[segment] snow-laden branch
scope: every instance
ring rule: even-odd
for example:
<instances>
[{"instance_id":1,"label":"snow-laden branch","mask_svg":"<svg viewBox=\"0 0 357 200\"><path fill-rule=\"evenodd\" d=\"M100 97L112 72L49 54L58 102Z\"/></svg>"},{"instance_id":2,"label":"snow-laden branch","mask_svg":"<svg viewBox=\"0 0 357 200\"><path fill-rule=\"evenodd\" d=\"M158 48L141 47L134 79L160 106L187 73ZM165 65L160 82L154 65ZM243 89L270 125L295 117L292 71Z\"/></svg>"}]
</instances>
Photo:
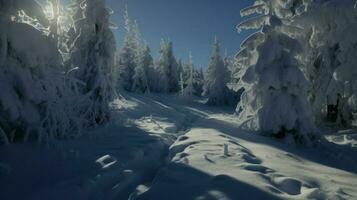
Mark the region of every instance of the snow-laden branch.
<instances>
[{"instance_id":1,"label":"snow-laden branch","mask_svg":"<svg viewBox=\"0 0 357 200\"><path fill-rule=\"evenodd\" d=\"M265 4L258 4L260 5L256 5L245 8L240 11L240 15L243 17L251 15L256 13L259 14L264 14L267 10L267 8Z\"/></svg>"},{"instance_id":2,"label":"snow-laden branch","mask_svg":"<svg viewBox=\"0 0 357 200\"><path fill-rule=\"evenodd\" d=\"M260 28L267 23L270 17L269 15L263 15L261 16L255 17L244 21L239 24L236 28L239 33L244 30L254 29L258 29Z\"/></svg>"}]
</instances>

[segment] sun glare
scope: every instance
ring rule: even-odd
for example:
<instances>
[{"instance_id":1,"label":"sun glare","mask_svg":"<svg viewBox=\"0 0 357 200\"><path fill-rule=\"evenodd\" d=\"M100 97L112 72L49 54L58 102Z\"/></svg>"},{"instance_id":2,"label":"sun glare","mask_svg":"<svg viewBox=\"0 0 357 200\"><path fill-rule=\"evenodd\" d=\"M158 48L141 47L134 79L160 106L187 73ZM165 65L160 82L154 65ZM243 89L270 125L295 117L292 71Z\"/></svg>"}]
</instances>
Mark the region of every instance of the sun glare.
<instances>
[{"instance_id":1,"label":"sun glare","mask_svg":"<svg viewBox=\"0 0 357 200\"><path fill-rule=\"evenodd\" d=\"M45 3L47 4L43 5L43 8L44 12L48 19L52 20L54 17L53 7L51 3Z\"/></svg>"}]
</instances>

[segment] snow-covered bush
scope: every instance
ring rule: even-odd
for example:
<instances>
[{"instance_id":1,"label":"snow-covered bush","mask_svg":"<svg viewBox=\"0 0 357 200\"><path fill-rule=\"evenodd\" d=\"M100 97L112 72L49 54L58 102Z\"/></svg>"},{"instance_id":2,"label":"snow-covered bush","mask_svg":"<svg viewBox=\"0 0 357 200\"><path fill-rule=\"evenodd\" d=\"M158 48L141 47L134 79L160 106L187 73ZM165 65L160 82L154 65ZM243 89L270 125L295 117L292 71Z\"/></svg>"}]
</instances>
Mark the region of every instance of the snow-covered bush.
<instances>
[{"instance_id":1,"label":"snow-covered bush","mask_svg":"<svg viewBox=\"0 0 357 200\"><path fill-rule=\"evenodd\" d=\"M106 7L104 0L84 0L86 1L75 2L77 6L77 11L74 19L75 23L73 28L71 49L70 56L68 63L73 68L79 68L73 72L75 78L82 82L78 89L83 96L84 100L81 105L83 118L89 120L91 124L101 124L109 120L110 115L109 108L109 102L112 100L114 92L113 87L113 73L115 45L115 39L110 27L109 19L111 12Z\"/></svg>"},{"instance_id":2,"label":"snow-covered bush","mask_svg":"<svg viewBox=\"0 0 357 200\"><path fill-rule=\"evenodd\" d=\"M261 30L251 36L242 43L241 50L236 57L239 66L246 66L241 70L242 78L246 85L246 89L238 106L239 118L243 122L242 126L246 128L255 130L281 138L286 138L297 143L302 143L310 145L316 137L314 121L310 106L307 99L309 85L303 73L299 67L300 64L296 57L302 50L300 43L294 37L294 32L297 28L291 26L290 20L297 12L298 8L303 5L301 1L281 1L277 0L267 1L263 1L257 0L253 6L242 10L240 15L244 16L256 13L262 14L247 20L238 25L237 30L262 28Z\"/></svg>"},{"instance_id":3,"label":"snow-covered bush","mask_svg":"<svg viewBox=\"0 0 357 200\"><path fill-rule=\"evenodd\" d=\"M203 95L209 98L208 99L207 104L212 105L229 105L231 102L231 91L228 89L227 84L229 82L230 76L228 69L220 55L220 46L219 42L216 38L213 45L212 53L206 74Z\"/></svg>"}]
</instances>

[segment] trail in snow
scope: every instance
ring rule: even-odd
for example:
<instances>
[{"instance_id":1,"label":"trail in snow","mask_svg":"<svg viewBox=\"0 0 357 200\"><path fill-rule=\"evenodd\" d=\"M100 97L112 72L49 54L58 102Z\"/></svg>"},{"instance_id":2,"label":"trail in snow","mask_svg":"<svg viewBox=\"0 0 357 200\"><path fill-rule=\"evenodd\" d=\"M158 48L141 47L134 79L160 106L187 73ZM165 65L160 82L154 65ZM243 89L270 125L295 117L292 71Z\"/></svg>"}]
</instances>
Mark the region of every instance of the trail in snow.
<instances>
[{"instance_id":1,"label":"trail in snow","mask_svg":"<svg viewBox=\"0 0 357 200\"><path fill-rule=\"evenodd\" d=\"M180 136L170 148L170 156L171 162L159 172L150 188L142 194L137 194L137 199L264 199L357 199L357 174L356 149L350 148L344 148L331 144L324 144L320 147L309 149L289 146L278 141L240 130L235 116L226 111L219 108L210 108L200 104L184 105L184 112L189 116L197 116L196 120L191 124L191 129L185 134Z\"/></svg>"},{"instance_id":2,"label":"trail in snow","mask_svg":"<svg viewBox=\"0 0 357 200\"><path fill-rule=\"evenodd\" d=\"M295 148L285 148L283 144L275 143L266 138L262 138L246 133L229 130L229 125L225 124L224 128L214 124L213 119L199 119L195 125L201 128L194 128L186 134L180 137L170 149L172 159L170 164L159 172L150 190L141 195L138 199L261 199L354 199L356 195L357 177L355 172L343 171L332 167L321 163L326 163L330 158L323 159L323 154L315 153L313 149L308 151L296 150L308 154L315 154L316 158L311 162L312 157L294 154ZM228 144L228 155L224 154L224 144ZM246 136L239 138L241 134ZM252 141L246 140L250 137Z\"/></svg>"},{"instance_id":3,"label":"trail in snow","mask_svg":"<svg viewBox=\"0 0 357 200\"><path fill-rule=\"evenodd\" d=\"M198 99L192 102L180 100L175 96L143 96L132 94L124 94L125 99L114 102L114 120L112 124L89 133L85 137L70 141L52 142L49 148L28 144L18 144L0 148L0 199L88 199L92 200L109 199L148 199L152 200L199 199L350 199L357 199L357 164L350 156L357 156L355 145L333 145L328 148L306 149L292 147L269 138L263 137L240 130L230 108L207 107ZM329 135L337 144L339 135ZM348 144L354 144L355 140L350 139Z\"/></svg>"}]
</instances>

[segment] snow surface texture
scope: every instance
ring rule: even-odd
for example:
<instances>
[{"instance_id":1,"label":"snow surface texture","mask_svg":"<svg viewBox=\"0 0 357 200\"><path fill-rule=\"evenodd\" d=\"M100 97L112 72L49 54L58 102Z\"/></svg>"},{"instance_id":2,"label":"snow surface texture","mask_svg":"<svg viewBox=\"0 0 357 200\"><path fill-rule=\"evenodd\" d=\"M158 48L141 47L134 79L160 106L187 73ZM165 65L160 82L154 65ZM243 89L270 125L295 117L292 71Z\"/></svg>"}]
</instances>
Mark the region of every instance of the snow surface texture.
<instances>
[{"instance_id":1,"label":"snow surface texture","mask_svg":"<svg viewBox=\"0 0 357 200\"><path fill-rule=\"evenodd\" d=\"M356 166L355 161L347 159L352 167L348 169L338 165L333 156L324 157L324 153L311 149L306 150L293 148L269 139L239 130L239 126L232 115L226 114L213 114L206 113L205 117L199 118L194 124L192 129L184 135L180 136L170 148L170 154L171 162L164 168L160 170L151 187L147 192L138 197L138 199L355 199L357 194L355 189L357 185ZM352 150L356 153L356 149Z\"/></svg>"},{"instance_id":2,"label":"snow surface texture","mask_svg":"<svg viewBox=\"0 0 357 200\"><path fill-rule=\"evenodd\" d=\"M193 102L182 101L175 96L141 96L133 94L124 94L123 98L113 102L113 123L98 129L72 141L53 142L48 148L29 144L14 144L0 147L0 199L8 200L27 199L74 199L78 200L135 199L165 200L170 199L213 199L218 200L231 199L357 199L357 164L355 159L357 152L355 145L338 145L339 136L346 135L350 142L355 144L354 131L328 134L336 144L328 144L324 147L303 149L290 146L275 140L240 130L235 116L231 114L229 108L217 108L204 105L204 99L197 99Z\"/></svg>"}]
</instances>

